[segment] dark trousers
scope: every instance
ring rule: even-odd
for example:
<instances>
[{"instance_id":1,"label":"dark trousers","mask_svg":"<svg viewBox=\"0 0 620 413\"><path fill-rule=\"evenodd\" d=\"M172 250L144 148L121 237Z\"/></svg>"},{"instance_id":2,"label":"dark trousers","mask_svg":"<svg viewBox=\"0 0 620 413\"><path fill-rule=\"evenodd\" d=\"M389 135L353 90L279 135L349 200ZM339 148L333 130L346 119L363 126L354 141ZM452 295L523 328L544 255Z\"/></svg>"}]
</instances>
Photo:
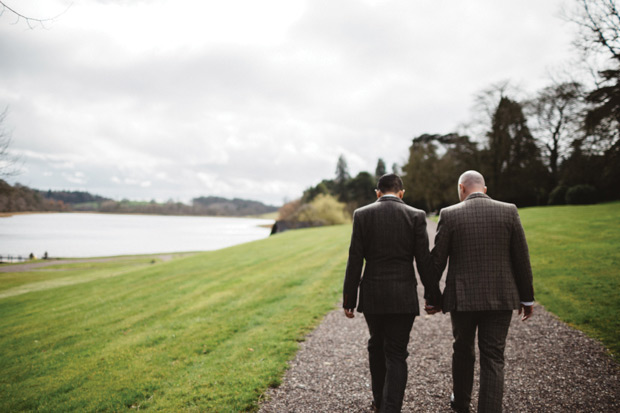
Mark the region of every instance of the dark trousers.
<instances>
[{"instance_id":1,"label":"dark trousers","mask_svg":"<svg viewBox=\"0 0 620 413\"><path fill-rule=\"evenodd\" d=\"M502 405L504 378L504 354L506 339L512 316L512 311L490 311L450 312L454 338L452 367L453 379L453 389L456 405L463 409L469 408L472 393L475 357L475 349L474 345L476 330L478 330L478 345L480 353L480 386L478 408L478 413L497 413L502 411Z\"/></svg>"},{"instance_id":2,"label":"dark trousers","mask_svg":"<svg viewBox=\"0 0 620 413\"><path fill-rule=\"evenodd\" d=\"M373 397L376 405L380 408L380 412L400 412L404 396L408 373L406 360L408 356L407 347L415 316L414 314L364 314L370 333L368 344L369 360L372 384Z\"/></svg>"}]
</instances>

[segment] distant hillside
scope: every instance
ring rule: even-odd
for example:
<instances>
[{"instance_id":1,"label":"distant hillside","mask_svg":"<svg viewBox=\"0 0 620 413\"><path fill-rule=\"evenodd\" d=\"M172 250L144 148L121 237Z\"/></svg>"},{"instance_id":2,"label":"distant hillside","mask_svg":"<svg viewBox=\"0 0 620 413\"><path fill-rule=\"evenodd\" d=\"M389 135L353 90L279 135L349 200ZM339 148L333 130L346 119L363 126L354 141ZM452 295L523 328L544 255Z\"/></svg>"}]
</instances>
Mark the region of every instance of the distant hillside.
<instances>
[{"instance_id":1,"label":"distant hillside","mask_svg":"<svg viewBox=\"0 0 620 413\"><path fill-rule=\"evenodd\" d=\"M193 199L191 205L170 201L163 203L122 200L116 201L108 198L82 191L43 191L29 188L18 183L13 186L0 179L0 213L21 212L68 211L82 211L112 213L134 213L164 215L193 215L216 216L237 216L258 215L278 211L277 207L266 205L257 201L238 199L229 199L218 197L201 197Z\"/></svg>"},{"instance_id":2,"label":"distant hillside","mask_svg":"<svg viewBox=\"0 0 620 413\"><path fill-rule=\"evenodd\" d=\"M269 206L257 201L247 200L236 198L231 200L229 199L218 197L211 196L207 197L194 198L192 202L194 209L201 214L210 215L233 216L237 216L258 215L278 211L278 208L273 206Z\"/></svg>"},{"instance_id":3,"label":"distant hillside","mask_svg":"<svg viewBox=\"0 0 620 413\"><path fill-rule=\"evenodd\" d=\"M53 191L50 190L46 191L37 191L46 199L50 199L68 204L97 203L101 203L107 201L112 201L111 199L107 198L97 195L93 195L87 192L81 191Z\"/></svg>"},{"instance_id":4,"label":"distant hillside","mask_svg":"<svg viewBox=\"0 0 620 413\"><path fill-rule=\"evenodd\" d=\"M71 210L70 206L59 200L50 199L46 199L40 192L19 184L12 186L3 180L0 180L0 213L13 212L57 211L67 211Z\"/></svg>"}]
</instances>

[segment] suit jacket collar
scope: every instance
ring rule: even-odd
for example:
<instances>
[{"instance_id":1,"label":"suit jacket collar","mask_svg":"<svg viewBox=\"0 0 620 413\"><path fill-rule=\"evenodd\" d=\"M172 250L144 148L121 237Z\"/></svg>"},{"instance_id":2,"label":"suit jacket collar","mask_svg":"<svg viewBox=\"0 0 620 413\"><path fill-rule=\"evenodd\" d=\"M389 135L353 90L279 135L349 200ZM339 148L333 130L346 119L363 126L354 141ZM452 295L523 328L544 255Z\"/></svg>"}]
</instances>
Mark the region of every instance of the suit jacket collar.
<instances>
[{"instance_id":1,"label":"suit jacket collar","mask_svg":"<svg viewBox=\"0 0 620 413\"><path fill-rule=\"evenodd\" d=\"M491 199L489 196L483 193L479 192L475 192L467 196L468 197L464 200L467 201L472 199L481 198Z\"/></svg>"},{"instance_id":2,"label":"suit jacket collar","mask_svg":"<svg viewBox=\"0 0 620 413\"><path fill-rule=\"evenodd\" d=\"M405 202L400 199L401 198L395 197L390 196L386 197L385 196L380 198L375 202L396 202L403 203Z\"/></svg>"}]
</instances>

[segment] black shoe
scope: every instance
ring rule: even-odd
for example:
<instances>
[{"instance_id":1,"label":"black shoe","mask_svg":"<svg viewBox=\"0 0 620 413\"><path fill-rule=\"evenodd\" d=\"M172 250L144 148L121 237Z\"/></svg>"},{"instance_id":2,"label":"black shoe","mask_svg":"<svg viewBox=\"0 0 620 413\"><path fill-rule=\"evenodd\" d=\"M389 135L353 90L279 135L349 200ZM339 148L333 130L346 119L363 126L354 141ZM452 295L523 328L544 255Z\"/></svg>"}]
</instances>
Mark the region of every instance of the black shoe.
<instances>
[{"instance_id":1,"label":"black shoe","mask_svg":"<svg viewBox=\"0 0 620 413\"><path fill-rule=\"evenodd\" d=\"M450 406L452 410L458 413L469 413L469 407L459 407L455 402L454 394L451 394L450 399Z\"/></svg>"},{"instance_id":2,"label":"black shoe","mask_svg":"<svg viewBox=\"0 0 620 413\"><path fill-rule=\"evenodd\" d=\"M371 404L371 406L372 412L377 413L378 413L380 409L378 405L377 405L374 400Z\"/></svg>"}]
</instances>

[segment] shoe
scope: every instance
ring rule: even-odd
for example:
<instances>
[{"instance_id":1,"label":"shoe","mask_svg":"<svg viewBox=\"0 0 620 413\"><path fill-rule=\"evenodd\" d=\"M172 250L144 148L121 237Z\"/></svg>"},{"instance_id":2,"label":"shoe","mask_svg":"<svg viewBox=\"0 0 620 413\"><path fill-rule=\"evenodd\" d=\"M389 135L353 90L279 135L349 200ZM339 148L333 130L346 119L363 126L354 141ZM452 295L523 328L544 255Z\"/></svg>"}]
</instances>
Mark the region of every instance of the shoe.
<instances>
[{"instance_id":1,"label":"shoe","mask_svg":"<svg viewBox=\"0 0 620 413\"><path fill-rule=\"evenodd\" d=\"M375 402L374 400L371 404L371 406L372 412L377 413L379 413L379 408Z\"/></svg>"},{"instance_id":2,"label":"shoe","mask_svg":"<svg viewBox=\"0 0 620 413\"><path fill-rule=\"evenodd\" d=\"M455 398L453 392L450 397L450 406L452 410L458 413L469 413L469 407L459 407L455 402Z\"/></svg>"}]
</instances>

